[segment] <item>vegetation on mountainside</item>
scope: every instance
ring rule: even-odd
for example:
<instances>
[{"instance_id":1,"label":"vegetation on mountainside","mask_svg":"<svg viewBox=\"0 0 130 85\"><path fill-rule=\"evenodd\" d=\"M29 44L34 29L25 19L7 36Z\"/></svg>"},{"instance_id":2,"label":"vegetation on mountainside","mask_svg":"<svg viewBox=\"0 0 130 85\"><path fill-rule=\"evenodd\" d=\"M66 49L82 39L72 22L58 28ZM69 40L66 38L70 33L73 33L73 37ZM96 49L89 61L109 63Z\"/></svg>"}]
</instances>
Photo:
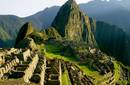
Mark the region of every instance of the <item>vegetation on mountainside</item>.
<instances>
[{"instance_id":1,"label":"vegetation on mountainside","mask_svg":"<svg viewBox=\"0 0 130 85\"><path fill-rule=\"evenodd\" d=\"M124 83L125 84L129 84L130 77L130 73L129 69L125 66L123 66L117 61L113 58L100 51L101 50L97 47L96 38L97 39L100 48L105 51L105 50L114 55L118 57L117 51L121 52L121 48L116 48L119 46L123 44L125 39L124 40L125 35L126 34L122 33L122 30L118 30L115 26L111 26L108 24L99 22L97 24L94 19L90 18L80 11L78 6L74 0L70 0L64 5L63 5L57 15L51 27L42 31L43 32L34 31L32 26L28 23L23 26L20 31L16 40L16 45L18 45L20 49L22 46L33 49L41 51L47 59L55 59L62 60L70 62L80 69L82 72L86 72L84 73L91 78L92 82L96 85L104 85L111 84L111 85ZM65 70L62 77L62 81L69 85L69 81L68 74L67 70ZM109 29L109 32L105 33L104 29ZM115 34L113 33L111 36L112 29L114 30ZM106 36L105 40L104 38L102 40L102 36ZM104 41L107 39L109 40L106 42ZM104 34L99 34L102 32ZM118 41L122 41L123 42L118 42ZM95 25L98 24L97 26ZM99 31L102 30L101 32ZM119 37L117 36L120 35ZM115 40L110 40L113 39Z\"/></svg>"},{"instance_id":2,"label":"vegetation on mountainside","mask_svg":"<svg viewBox=\"0 0 130 85\"><path fill-rule=\"evenodd\" d=\"M124 77L125 76L121 77L122 74L118 74L122 71L121 70L124 72L117 62L111 62L111 61L108 56L99 51L99 54L98 51L94 54L91 53L87 44L82 42L66 41L54 39L48 39L44 40L44 32L43 34L39 32L35 31L23 39L23 41L24 43L26 38L31 38L35 41L33 41L33 45L36 43L38 47L35 48L41 50L42 53L49 59L61 59L65 61L68 61L74 64L80 68L86 75L91 77L92 78L92 82L97 85L104 83L111 80L108 79L113 78L115 79L111 82L114 83L124 83ZM70 83L65 81L67 81L69 80L67 72L65 71L63 74L62 78L64 78L63 82L65 82L68 84ZM22 43L21 45L18 46L22 46ZM31 47L34 48L32 45ZM121 79L121 81L118 80ZM128 83L128 82L129 81L125 82ZM29 46L24 46L27 47ZM98 52L98 56L97 54Z\"/></svg>"},{"instance_id":3,"label":"vegetation on mountainside","mask_svg":"<svg viewBox=\"0 0 130 85\"><path fill-rule=\"evenodd\" d=\"M30 37L33 39L36 44L41 44L41 42L47 39L47 36L44 34L37 31L32 32L29 36Z\"/></svg>"},{"instance_id":4,"label":"vegetation on mountainside","mask_svg":"<svg viewBox=\"0 0 130 85\"><path fill-rule=\"evenodd\" d=\"M48 44L50 45L47 44L44 46L40 48L43 49L47 58L51 58L51 59L55 58L58 59L63 59L63 60L71 62L78 66L79 68L83 70L86 74L87 75L93 78L93 81L95 85L100 84L106 81L106 80L110 80L106 78L108 77L106 76L110 77L111 75L111 73L109 73L104 75L100 74L100 72L94 69L91 65L83 63L74 56L73 57L71 56L72 57L64 56L59 53L61 49L60 47L52 44L53 45ZM118 81L119 85L122 85L120 84L124 82L128 83L128 80L127 82L124 80L120 81L119 79L122 79L121 75L123 75L119 72L122 72L122 68L121 68L122 66L118 63L120 62L114 61L113 60L114 66L114 73L113 78L114 78L113 82L116 83L117 83ZM53 50L54 48L55 50L55 51ZM64 81L66 81L65 79ZM126 85L125 83L124 85ZM67 77L67 74L66 75Z\"/></svg>"},{"instance_id":5,"label":"vegetation on mountainside","mask_svg":"<svg viewBox=\"0 0 130 85\"><path fill-rule=\"evenodd\" d=\"M31 39L31 40L27 46L23 46L26 48L27 47L41 50L42 53L49 59L60 59L66 61L68 61L74 64L82 70L86 75L91 77L93 83L96 85L102 84L107 82L112 81L109 79L114 78L111 83L115 83L122 84L120 83L126 84L124 83L129 83L127 79L127 81L125 81L124 76L121 72L123 72L127 73L117 61L115 61L111 60L109 56L106 55L99 51L93 54L90 52L89 47L86 43L80 42L69 41L63 40L59 40L52 38L50 39L46 38L46 39L44 38L45 36L44 32L39 33L41 32L34 31L23 39L22 42L25 42L19 45L20 46L25 45L24 43L26 42L25 39ZM67 77L68 75L67 71L65 71L62 76L63 80L62 81L69 85L69 78ZM31 45L32 40L34 40L32 44ZM33 47L35 43L36 43L35 47ZM66 82L67 80L68 82Z\"/></svg>"},{"instance_id":6,"label":"vegetation on mountainside","mask_svg":"<svg viewBox=\"0 0 130 85\"><path fill-rule=\"evenodd\" d=\"M52 28L53 26L62 37L63 39L68 40L74 41L77 42L85 42L94 47L96 46L96 41L94 37L93 31L95 31L92 29L95 29L94 22L96 21L90 21L92 20L88 17L82 12L81 13L79 6L75 3L77 2L73 1L70 0L66 2L60 9L57 15L52 23Z\"/></svg>"},{"instance_id":7,"label":"vegetation on mountainside","mask_svg":"<svg viewBox=\"0 0 130 85\"><path fill-rule=\"evenodd\" d=\"M30 34L32 33L34 29L33 28L31 23L25 23L20 30L16 39L15 45L17 48L18 43Z\"/></svg>"},{"instance_id":8,"label":"vegetation on mountainside","mask_svg":"<svg viewBox=\"0 0 130 85\"><path fill-rule=\"evenodd\" d=\"M6 31L5 32L1 26L0 28L0 39L4 41L9 40L11 38Z\"/></svg>"},{"instance_id":9,"label":"vegetation on mountainside","mask_svg":"<svg viewBox=\"0 0 130 85\"><path fill-rule=\"evenodd\" d=\"M0 28L0 47L8 47L9 45L9 47L13 44L12 40L13 41L9 34L1 27Z\"/></svg>"},{"instance_id":10,"label":"vegetation on mountainside","mask_svg":"<svg viewBox=\"0 0 130 85\"><path fill-rule=\"evenodd\" d=\"M130 42L128 37L127 36L124 31L117 27L116 26L107 24L103 22L97 22L96 25L97 23L96 33L95 31L96 40L99 46L99 47L101 50L109 55L113 56L124 63L128 64L130 63L129 59L128 59L130 55L129 55L128 51L129 52L128 46L129 47L128 43Z\"/></svg>"},{"instance_id":11,"label":"vegetation on mountainside","mask_svg":"<svg viewBox=\"0 0 130 85\"><path fill-rule=\"evenodd\" d=\"M44 30L43 33L44 34L46 35L48 39L61 39L61 37L58 32L57 32L55 28L51 27L49 27L49 28Z\"/></svg>"}]
</instances>

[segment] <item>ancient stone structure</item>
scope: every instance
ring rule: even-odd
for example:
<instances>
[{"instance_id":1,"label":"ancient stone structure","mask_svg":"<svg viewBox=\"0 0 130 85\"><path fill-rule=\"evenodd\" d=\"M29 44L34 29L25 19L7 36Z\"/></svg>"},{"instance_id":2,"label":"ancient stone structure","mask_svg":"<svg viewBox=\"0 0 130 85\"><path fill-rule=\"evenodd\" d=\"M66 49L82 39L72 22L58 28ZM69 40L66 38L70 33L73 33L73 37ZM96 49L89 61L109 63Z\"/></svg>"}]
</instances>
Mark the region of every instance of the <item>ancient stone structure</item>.
<instances>
[{"instance_id":1,"label":"ancient stone structure","mask_svg":"<svg viewBox=\"0 0 130 85\"><path fill-rule=\"evenodd\" d=\"M34 71L37 65L39 58L37 54L36 54L34 58L33 58L31 63L30 63L28 68L25 70L24 81L28 83L29 83L29 80L33 74Z\"/></svg>"},{"instance_id":2,"label":"ancient stone structure","mask_svg":"<svg viewBox=\"0 0 130 85\"><path fill-rule=\"evenodd\" d=\"M2 78L4 74L9 72L9 71L13 70L13 68L15 65L16 67L19 62L19 60L20 59L16 58L15 59L8 63L3 67L0 68L0 78Z\"/></svg>"},{"instance_id":3,"label":"ancient stone structure","mask_svg":"<svg viewBox=\"0 0 130 85\"><path fill-rule=\"evenodd\" d=\"M27 51L26 49L24 53L23 51L23 57L24 61L27 61L27 58L31 56L31 54L30 49L27 49Z\"/></svg>"},{"instance_id":4,"label":"ancient stone structure","mask_svg":"<svg viewBox=\"0 0 130 85\"><path fill-rule=\"evenodd\" d=\"M70 84L81 85L93 85L89 77L85 76L83 72L76 66L75 65L68 62L62 61L64 60L52 59L46 59L46 57L42 54L40 52L28 49L16 49L12 48L14 49L8 49L1 51L0 52L1 56L0 57L1 58L0 61L4 61L4 63L1 63L0 72L0 85L2 80L6 81L11 80L20 79L20 80L17 84L20 85L31 85L35 84L46 85L62 85L62 80L63 80L62 76L65 70L63 69L66 68L67 74L65 75L68 75L68 79L70 80ZM6 55L5 51L6 52L9 51ZM6 85L11 85L9 84L8 84ZM4 84L3 82L2 84Z\"/></svg>"}]
</instances>

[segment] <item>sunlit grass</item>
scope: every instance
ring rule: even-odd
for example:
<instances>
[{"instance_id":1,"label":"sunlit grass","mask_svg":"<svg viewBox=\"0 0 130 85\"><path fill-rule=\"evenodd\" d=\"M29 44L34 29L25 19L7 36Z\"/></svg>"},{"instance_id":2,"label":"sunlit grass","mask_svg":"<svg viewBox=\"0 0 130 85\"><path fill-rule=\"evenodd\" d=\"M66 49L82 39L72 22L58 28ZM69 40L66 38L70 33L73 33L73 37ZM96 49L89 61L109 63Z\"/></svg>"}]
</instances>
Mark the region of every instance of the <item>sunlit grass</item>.
<instances>
[{"instance_id":1,"label":"sunlit grass","mask_svg":"<svg viewBox=\"0 0 130 85\"><path fill-rule=\"evenodd\" d=\"M56 45L47 44L47 45L40 47L42 50L43 51L44 50L43 54L44 52L45 54L45 56L50 59L61 59L65 61L68 61L78 66L85 74L94 78L94 80L102 80L103 78L102 74L101 76L99 72L93 69L86 64L81 64L80 61L77 61L76 57L72 56L65 56L61 55L60 51L62 47L60 47ZM65 73L64 73L62 78L66 79L62 81L65 83L62 85L71 85L66 81L68 81L67 78L68 80L67 76L67 72L65 70Z\"/></svg>"},{"instance_id":2,"label":"sunlit grass","mask_svg":"<svg viewBox=\"0 0 130 85\"><path fill-rule=\"evenodd\" d=\"M68 72L69 71L65 70L62 76L62 85L71 85L71 82L69 78Z\"/></svg>"},{"instance_id":3,"label":"sunlit grass","mask_svg":"<svg viewBox=\"0 0 130 85\"><path fill-rule=\"evenodd\" d=\"M119 80L120 76L120 65L115 61L113 61L114 67L114 81L112 82L117 82Z\"/></svg>"}]
</instances>

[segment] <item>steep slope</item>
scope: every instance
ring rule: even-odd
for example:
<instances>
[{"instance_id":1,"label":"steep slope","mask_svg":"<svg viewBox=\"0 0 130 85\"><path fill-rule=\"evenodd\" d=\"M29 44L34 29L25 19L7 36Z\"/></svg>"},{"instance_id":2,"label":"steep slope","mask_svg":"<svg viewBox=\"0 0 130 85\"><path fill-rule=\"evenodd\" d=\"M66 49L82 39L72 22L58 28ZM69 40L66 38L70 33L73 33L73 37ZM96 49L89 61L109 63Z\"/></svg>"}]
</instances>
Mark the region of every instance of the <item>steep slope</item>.
<instances>
[{"instance_id":1,"label":"steep slope","mask_svg":"<svg viewBox=\"0 0 130 85\"><path fill-rule=\"evenodd\" d=\"M99 0L95 0L85 4L80 4L80 9L84 12L91 17L97 18L95 19L101 21L103 21L112 24L114 24L121 28L127 33L129 34L130 30L129 31L130 26L129 21L130 21L129 14L130 16L129 5L129 0L124 0L120 1L116 0L110 0L110 2L103 1ZM51 25L51 24L57 13L60 7L58 6L53 6L55 7L48 8L31 16L23 18L20 18L16 16L10 15L1 15L0 18L0 26L7 32L9 36L13 38L13 43L16 36L21 26L26 22L32 22L35 28L40 29L46 28ZM12 40L7 40L10 41L12 42ZM3 43L3 40L2 41Z\"/></svg>"},{"instance_id":2,"label":"steep slope","mask_svg":"<svg viewBox=\"0 0 130 85\"><path fill-rule=\"evenodd\" d=\"M53 20L56 15L56 14L59 9L59 7L52 7L40 12L35 15L22 19L18 17L14 16L0 16L0 26L2 27L1 29L5 31L0 34L5 37L4 38L1 38L0 43L1 43L0 47L5 47L10 46L10 43L13 43L17 33L21 26L22 26L23 22L28 21L32 22L33 25L38 28L45 28L49 26ZM117 4L115 5L116 0L114 3L109 2L109 3L105 1L103 2L102 2L99 0L97 1L93 1L86 4L81 4L80 7L84 12L88 11L87 12L88 15L93 16L94 14L94 18L96 15L96 19L101 20L106 18L104 18L104 14L105 16L107 15L103 13L105 13L109 14L110 17L106 16L108 17L107 19L113 19L117 21L115 21L109 20L113 22L111 23L116 23L121 22L119 23L124 25L122 26L126 26L126 21L129 26L129 22L126 20L130 18L126 17L129 16L129 13L126 13L126 10L119 5ZM129 42L127 42L129 38L123 39L124 36L125 35L123 31L122 32L122 36L118 35L118 33L116 34L114 34L113 30L111 29L111 25L110 27L111 31L110 29L108 33L108 29L103 29L107 27L105 26L104 25L102 29L98 31L98 35L101 35L103 36L101 37L96 37L96 39L100 45L101 50L102 49L109 54L116 56L120 55L118 54L124 55L122 54L129 56L130 55L129 52L130 54L128 47L129 49ZM76 35L73 33L74 39L73 40L78 40L87 41L88 43L92 43L96 41L93 39L93 35L91 34L93 31L92 32L88 30L86 32L83 28L86 26L82 26L83 27L82 30L77 29L77 25L76 27L77 31L74 31L79 35ZM77 22L81 22L75 24L83 25L81 20L83 19L80 19L76 18L76 20L71 19L69 19ZM94 22L92 22L91 24L88 28L90 29L96 26L93 26L92 27L92 23L96 23ZM93 20L90 19L90 21L88 19L88 17L86 16L87 18L83 22L87 21L88 20L89 22L93 21ZM78 10L72 10L76 12L73 13L78 13L77 11L79 11L79 7L78 6ZM70 27L73 26L73 24L70 24L66 25ZM4 41L6 35L7 36L10 37L5 40L7 41ZM125 53L122 51L121 50L123 49L127 49ZM114 18L111 18L115 12L117 13L114 16ZM77 15L80 18L86 14L82 14L81 16ZM123 12L123 19L120 20L120 19ZM115 31L115 29L118 30L117 27L112 27ZM116 10L125 10L121 12L121 11L116 12ZM64 27L65 24L57 27L61 28L62 26ZM98 11L101 9L105 12L102 12ZM72 39L71 36L67 36L65 37L70 38ZM112 37L115 36L118 36L118 38L116 37L116 39ZM66 32L66 35L72 34ZM108 38L108 36L110 35L113 35L113 36L112 36ZM117 43L118 40L119 44L118 45L114 43ZM126 44L122 44L121 46L121 43L123 43L126 42ZM103 40L101 43L100 38ZM118 39L119 38L121 38L122 40L122 41ZM61 35L65 35L64 33L62 34L61 32ZM105 34L106 36L104 36L101 34ZM64 11L71 10L69 9L68 9ZM111 14L107 13L109 12L113 14ZM72 29L74 28L70 29L68 30L74 30ZM90 35L88 36L88 38L86 34ZM107 37L109 40L104 40L107 39ZM127 60L128 60L129 57L127 57ZM117 16L117 15L121 15L121 16ZM61 21L57 21L57 23L59 22ZM124 58L124 62L125 60L126 58ZM52 31L51 29L50 34ZM69 17L72 18L72 16ZM101 27L99 26L97 26L97 27ZM65 30L63 28L61 29ZM121 31L120 28L119 31ZM66 14L65 16L67 17ZM55 28L57 29L56 26ZM86 39L89 38L88 40ZM114 39L116 40L111 40ZM72 12L71 14L73 14ZM108 20L104 20L106 21ZM124 21L125 19L125 23ZM68 28L67 26L66 28ZM124 29L123 27L122 29ZM51 36L53 36L52 34ZM111 5L113 6L110 6ZM14 24L15 23L17 24ZM81 32L78 32L79 31ZM86 33L87 32L89 33ZM76 37L77 36L79 37ZM12 47L12 44L11 45ZM123 48L124 47L126 48Z\"/></svg>"},{"instance_id":3,"label":"steep slope","mask_svg":"<svg viewBox=\"0 0 130 85\"><path fill-rule=\"evenodd\" d=\"M106 1L99 0L95 0L88 3L84 4L82 4L80 6L81 10L82 10L86 13L91 17L97 18L95 19L99 21L104 21L104 22L116 25L121 28L126 32L129 34L130 33L130 29L128 28L130 28L130 24L129 23L130 19L129 17L130 13L129 9L130 9L126 4L128 1L129 0L124 0L120 1L116 0L110 0L109 2L105 0ZM123 6L127 6L129 8L127 8Z\"/></svg>"},{"instance_id":4,"label":"steep slope","mask_svg":"<svg viewBox=\"0 0 130 85\"><path fill-rule=\"evenodd\" d=\"M43 30L43 32L47 37L49 39L61 39L61 35L57 32L55 28L51 27L47 28L49 29Z\"/></svg>"},{"instance_id":5,"label":"steep slope","mask_svg":"<svg viewBox=\"0 0 130 85\"><path fill-rule=\"evenodd\" d=\"M66 2L60 9L57 15L52 23L52 27L54 27L63 38L68 40L77 41L84 41L88 43L90 45L96 45L96 40L95 42L94 36L92 32L93 30L94 32L95 26L95 21L92 19L91 19L83 13L80 11L79 7L75 1L74 0L70 0Z\"/></svg>"},{"instance_id":6,"label":"steep slope","mask_svg":"<svg viewBox=\"0 0 130 85\"><path fill-rule=\"evenodd\" d=\"M31 16L27 17L26 16L23 20L26 22L32 22L33 26L34 26L39 29L48 28L46 27L50 26L56 15L60 7L56 6L52 6L54 7L47 8L42 11L39 12Z\"/></svg>"},{"instance_id":7,"label":"steep slope","mask_svg":"<svg viewBox=\"0 0 130 85\"><path fill-rule=\"evenodd\" d=\"M0 47L6 47L11 45L12 43L8 40L11 40L11 38L6 31L5 32L1 26L0 29ZM9 45L9 43L10 43L10 44Z\"/></svg>"},{"instance_id":8,"label":"steep slope","mask_svg":"<svg viewBox=\"0 0 130 85\"><path fill-rule=\"evenodd\" d=\"M85 4L80 4L80 9L84 12L91 17L92 17L96 18L96 20L103 21L112 24L116 25L124 30L125 32L129 34L130 32L129 27L130 29L130 25L129 23L130 19L129 17L130 13L129 8L130 10L129 4L129 0L121 0L123 1L115 0L110 0L110 2L98 0L95 0ZM58 6L53 6L55 7L51 7L37 13L33 15L28 17L22 18L16 16L10 15L0 15L0 27L2 27L9 36L14 39L9 40L7 40L12 42L10 43L13 43L20 28L25 22L32 22L35 28L39 29L46 28L51 25L51 24L57 13L60 7ZM6 47L11 45L7 44ZM1 44L3 41L2 39L2 41Z\"/></svg>"},{"instance_id":9,"label":"steep slope","mask_svg":"<svg viewBox=\"0 0 130 85\"><path fill-rule=\"evenodd\" d=\"M113 46L117 46L122 45L122 40L124 44L124 40L125 36L123 31L118 28L102 22L95 22L95 20L85 15L80 11L78 6L77 5L74 0L70 0L64 5L63 5L57 15L53 23L52 22L52 27L49 28L40 32L33 30L33 26L29 23L27 23L23 25L19 32L16 42L16 45L20 46L17 48L24 48L22 49L14 49L15 53L12 53L12 50L8 52L1 50L3 53L3 57L4 56L9 57L5 55L4 54L10 55L9 58L4 58L7 59L5 60L11 63L17 60L16 64L10 64L12 69L6 69L8 64L7 64L3 62L2 64L3 68L0 68L1 69L6 71L4 72L0 71L2 75L0 78L0 83L4 84L13 78L11 85L15 82L18 84L21 82L21 84L25 84L28 83L31 85L35 84L56 85L60 85L62 82L62 85L72 84L79 85L126 85L130 83L130 68L124 65L111 56L109 56L101 51L100 50L99 48L92 47L90 46L94 46L95 42L95 37L96 35L96 39L103 40L104 42L96 40L99 42L97 43L103 43L105 49L109 47L105 46L108 45L113 47L110 47L111 50L107 49L106 51L110 51L112 53L116 53L115 50L119 51L122 49L114 47ZM70 16L65 18L63 16L61 17L62 14L66 14ZM105 43L105 39L101 36L104 36L109 40ZM72 15L76 16L77 19L73 19ZM16 78L21 80L16 82ZM1 81L3 79L5 79L5 83ZM62 10L66 8L68 9L66 10ZM24 53L23 50L27 50ZM63 25L59 25L59 23L61 24ZM71 31L73 35L71 35ZM77 40L75 36L77 36ZM80 26L81 24L81 27L77 27ZM98 46L103 45L101 44ZM60 18L61 22L59 20ZM110 33L113 32L115 33ZM45 39L48 38L47 40ZM88 43L83 43L86 42ZM5 59L0 59L3 60Z\"/></svg>"},{"instance_id":10,"label":"steep slope","mask_svg":"<svg viewBox=\"0 0 130 85\"><path fill-rule=\"evenodd\" d=\"M15 45L16 47L18 43L26 37L33 32L34 29L33 28L31 23L25 23L20 30L16 39Z\"/></svg>"},{"instance_id":11,"label":"steep slope","mask_svg":"<svg viewBox=\"0 0 130 85\"><path fill-rule=\"evenodd\" d=\"M0 46L1 47L12 47L14 44L17 33L22 25L22 22L20 18L16 16L10 15L0 15L0 28L1 32L0 30L1 39L0 43L4 42L4 44Z\"/></svg>"},{"instance_id":12,"label":"steep slope","mask_svg":"<svg viewBox=\"0 0 130 85\"><path fill-rule=\"evenodd\" d=\"M126 42L128 38L127 37L126 33L120 28L116 26L112 25L102 22L97 21L97 23L94 19L90 18L81 12L75 1L71 0L70 0L61 7L59 11L52 24L53 29L56 29L59 34L65 39L75 41L86 41L90 47L96 44L96 40L98 44L100 49L104 52L105 52L109 55L116 57L118 60L122 61L127 64L130 63L129 61L125 62L125 59L128 59L129 55L128 49L128 46L126 46ZM128 54L127 55L127 56L124 55ZM126 49L127 47L127 50Z\"/></svg>"},{"instance_id":13,"label":"steep slope","mask_svg":"<svg viewBox=\"0 0 130 85\"><path fill-rule=\"evenodd\" d=\"M128 56L125 56L125 51L127 51L128 49L126 50L126 40L127 42L129 38L128 37L124 31L120 28L117 27L113 25L108 24L103 22L98 22L100 21L96 22L96 29L95 36L98 44L101 50L105 52L110 55L114 56L118 59L122 61L124 57L125 60L126 58L127 60ZM124 63L127 61L123 61ZM130 63L130 62L126 62L129 63Z\"/></svg>"},{"instance_id":14,"label":"steep slope","mask_svg":"<svg viewBox=\"0 0 130 85\"><path fill-rule=\"evenodd\" d=\"M0 15L0 26L7 32L9 36L13 38L14 37L16 37L17 33L22 25L23 24L21 19L19 17L12 15Z\"/></svg>"},{"instance_id":15,"label":"steep slope","mask_svg":"<svg viewBox=\"0 0 130 85\"><path fill-rule=\"evenodd\" d=\"M55 17L55 15L58 13L56 12L60 9L56 9L60 7L57 6L53 6L55 7L48 8L31 16L23 18L17 17L19 16L9 15L0 15L0 25L1 29L0 27L1 30L4 29L4 31L8 34L10 38L8 40L8 37L6 43L2 38L0 42L1 43L0 47L12 47L14 45L15 39L17 36L18 32L23 24L27 22L31 22L33 24L34 28L41 30L41 29L46 28L51 25L52 22ZM2 33L0 34L3 36L4 36ZM5 43L7 44L3 44L3 42Z\"/></svg>"},{"instance_id":16,"label":"steep slope","mask_svg":"<svg viewBox=\"0 0 130 85\"><path fill-rule=\"evenodd\" d=\"M68 83L77 85L81 85L81 83L84 85L105 85L109 84L114 85L116 84L121 85L126 85L130 83L129 78L130 80L130 72L129 67L124 66L123 64L117 61L113 58L112 57L105 54L99 50L97 49L93 49L87 46L88 44L80 42L74 42L61 40L55 39L52 38L53 36L58 35L56 30L53 28L49 28L47 32L46 31L47 35L51 36L51 37L51 39L43 41L44 40L38 38L37 34L41 34L36 31L34 31L38 33L32 33L20 40L21 44L19 48L20 48L24 45L26 49L23 49L28 51L24 52L22 50L16 49L15 55L17 54L18 59L23 63L18 63L18 65L12 70L7 71L6 73L1 73L4 74L1 78L0 83L4 84L10 80L13 78L12 83L15 83L13 82L20 83L26 83L30 82L30 85L34 84L45 83L45 85L60 85L60 81L65 82L61 85L65 85ZM13 54L9 50L10 56L14 57ZM6 82L1 82L2 78L3 79L6 78L5 80ZM21 80L16 82L16 80L16 78ZM37 44L35 49L34 46L35 42L36 44ZM19 52L23 54L23 56L18 54L20 53ZM11 74L8 72L11 71ZM26 48L31 48L31 51L30 49ZM33 52L32 48L34 48ZM18 33L22 33L22 30L21 32ZM37 40L39 43L36 42ZM40 37L43 38L43 36Z\"/></svg>"}]
</instances>

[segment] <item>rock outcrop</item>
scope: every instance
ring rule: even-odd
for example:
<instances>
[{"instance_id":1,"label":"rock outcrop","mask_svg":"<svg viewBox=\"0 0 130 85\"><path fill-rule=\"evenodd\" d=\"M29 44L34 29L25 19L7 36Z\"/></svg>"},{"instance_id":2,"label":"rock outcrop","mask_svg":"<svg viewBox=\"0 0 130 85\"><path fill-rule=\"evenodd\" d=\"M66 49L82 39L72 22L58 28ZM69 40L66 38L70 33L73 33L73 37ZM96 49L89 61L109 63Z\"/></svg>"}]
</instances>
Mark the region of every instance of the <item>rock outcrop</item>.
<instances>
[{"instance_id":1,"label":"rock outcrop","mask_svg":"<svg viewBox=\"0 0 130 85\"><path fill-rule=\"evenodd\" d=\"M18 34L16 40L15 45L16 47L18 43L26 37L33 32L34 28L33 30L33 27L31 23L25 23L20 30Z\"/></svg>"},{"instance_id":2,"label":"rock outcrop","mask_svg":"<svg viewBox=\"0 0 130 85\"><path fill-rule=\"evenodd\" d=\"M75 1L76 0L70 0L66 2L60 9L52 24L52 28L53 26L57 31L64 39L74 41L81 41L86 42L91 45L95 45L96 43L93 32L94 32L95 28L96 28L95 24L95 20L94 20L90 18L82 12L81 12L79 7Z\"/></svg>"},{"instance_id":3,"label":"rock outcrop","mask_svg":"<svg viewBox=\"0 0 130 85\"><path fill-rule=\"evenodd\" d=\"M29 48L33 50L35 50L37 48L35 43L33 39L28 37L24 38L21 42L20 40L19 44L16 45L17 48Z\"/></svg>"}]
</instances>

